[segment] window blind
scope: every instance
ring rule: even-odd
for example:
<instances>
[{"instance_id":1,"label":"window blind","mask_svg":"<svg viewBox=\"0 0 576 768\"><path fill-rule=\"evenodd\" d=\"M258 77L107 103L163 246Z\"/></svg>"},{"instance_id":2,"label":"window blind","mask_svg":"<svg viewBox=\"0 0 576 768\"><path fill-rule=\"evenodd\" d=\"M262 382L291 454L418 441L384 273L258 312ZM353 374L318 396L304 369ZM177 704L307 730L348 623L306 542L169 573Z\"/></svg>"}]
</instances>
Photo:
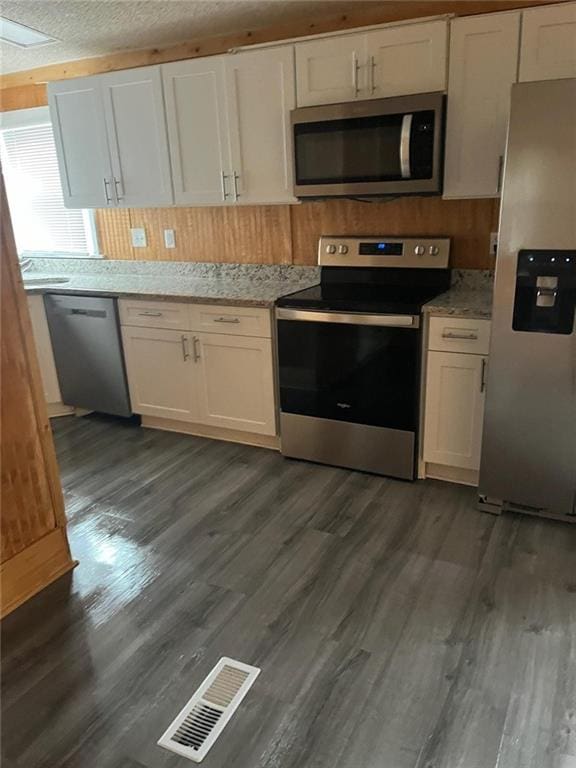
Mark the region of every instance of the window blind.
<instances>
[{"instance_id":1,"label":"window blind","mask_svg":"<svg viewBox=\"0 0 576 768\"><path fill-rule=\"evenodd\" d=\"M66 209L63 202L52 128L50 124L4 129L0 134L0 153L17 248L20 254L31 251L68 253L75 256L87 255L94 252L91 222L87 211Z\"/></svg>"}]
</instances>

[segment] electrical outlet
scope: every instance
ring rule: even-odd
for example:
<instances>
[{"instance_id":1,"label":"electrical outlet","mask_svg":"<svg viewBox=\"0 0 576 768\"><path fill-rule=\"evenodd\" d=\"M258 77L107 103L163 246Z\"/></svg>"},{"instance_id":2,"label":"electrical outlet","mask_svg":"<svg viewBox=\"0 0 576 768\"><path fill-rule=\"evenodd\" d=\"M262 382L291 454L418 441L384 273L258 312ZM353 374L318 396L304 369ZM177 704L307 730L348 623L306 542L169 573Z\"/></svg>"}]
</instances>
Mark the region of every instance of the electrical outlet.
<instances>
[{"instance_id":1,"label":"electrical outlet","mask_svg":"<svg viewBox=\"0 0 576 768\"><path fill-rule=\"evenodd\" d=\"M175 234L173 229L164 229L164 240L165 248L170 249L175 248Z\"/></svg>"},{"instance_id":2,"label":"electrical outlet","mask_svg":"<svg viewBox=\"0 0 576 768\"><path fill-rule=\"evenodd\" d=\"M490 255L492 256L496 256L497 252L498 242L498 233L493 231L490 235Z\"/></svg>"},{"instance_id":3,"label":"electrical outlet","mask_svg":"<svg viewBox=\"0 0 576 768\"><path fill-rule=\"evenodd\" d=\"M147 246L146 232L144 228L131 228L131 238L132 246L136 248L142 248Z\"/></svg>"}]
</instances>

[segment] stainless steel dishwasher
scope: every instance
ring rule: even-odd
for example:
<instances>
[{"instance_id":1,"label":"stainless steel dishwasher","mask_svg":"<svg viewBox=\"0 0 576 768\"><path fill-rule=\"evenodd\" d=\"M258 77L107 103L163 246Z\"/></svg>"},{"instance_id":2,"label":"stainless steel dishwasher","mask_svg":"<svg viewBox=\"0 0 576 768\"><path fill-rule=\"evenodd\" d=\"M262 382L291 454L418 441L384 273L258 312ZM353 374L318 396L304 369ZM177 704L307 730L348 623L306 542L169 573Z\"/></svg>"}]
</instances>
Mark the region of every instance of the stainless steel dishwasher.
<instances>
[{"instance_id":1,"label":"stainless steel dishwasher","mask_svg":"<svg viewBox=\"0 0 576 768\"><path fill-rule=\"evenodd\" d=\"M112 298L48 294L43 297L63 402L69 405L119 416L130 416L132 412L129 398L118 319L117 300Z\"/></svg>"}]
</instances>

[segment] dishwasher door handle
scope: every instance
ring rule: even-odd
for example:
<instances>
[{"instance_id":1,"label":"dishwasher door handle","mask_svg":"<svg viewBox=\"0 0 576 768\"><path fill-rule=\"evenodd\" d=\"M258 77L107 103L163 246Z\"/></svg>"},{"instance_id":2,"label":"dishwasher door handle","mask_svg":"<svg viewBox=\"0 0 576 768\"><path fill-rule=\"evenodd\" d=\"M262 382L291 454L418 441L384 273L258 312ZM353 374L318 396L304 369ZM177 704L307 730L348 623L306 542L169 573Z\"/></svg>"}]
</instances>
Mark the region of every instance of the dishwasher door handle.
<instances>
[{"instance_id":1,"label":"dishwasher door handle","mask_svg":"<svg viewBox=\"0 0 576 768\"><path fill-rule=\"evenodd\" d=\"M81 316L101 318L107 318L107 312L103 310L90 310L78 308L71 308L66 314Z\"/></svg>"}]
</instances>

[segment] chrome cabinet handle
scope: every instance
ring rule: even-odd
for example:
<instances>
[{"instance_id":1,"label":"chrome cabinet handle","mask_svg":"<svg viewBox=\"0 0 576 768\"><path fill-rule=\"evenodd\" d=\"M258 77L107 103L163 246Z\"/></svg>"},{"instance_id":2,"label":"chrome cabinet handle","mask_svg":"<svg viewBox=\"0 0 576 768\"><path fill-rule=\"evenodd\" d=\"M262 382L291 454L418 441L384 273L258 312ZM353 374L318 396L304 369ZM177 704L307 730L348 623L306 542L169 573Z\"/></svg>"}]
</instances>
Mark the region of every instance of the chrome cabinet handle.
<instances>
[{"instance_id":1,"label":"chrome cabinet handle","mask_svg":"<svg viewBox=\"0 0 576 768\"><path fill-rule=\"evenodd\" d=\"M486 378L487 362L486 358L482 358L481 373L481 382L480 391L483 392L486 390Z\"/></svg>"},{"instance_id":2,"label":"chrome cabinet handle","mask_svg":"<svg viewBox=\"0 0 576 768\"><path fill-rule=\"evenodd\" d=\"M498 175L497 186L497 192L501 192L502 188L503 173L504 157L502 154L499 157Z\"/></svg>"},{"instance_id":3,"label":"chrome cabinet handle","mask_svg":"<svg viewBox=\"0 0 576 768\"><path fill-rule=\"evenodd\" d=\"M465 334L467 333L460 334L448 331L442 332L442 338L452 339L467 340L478 340L478 335L474 333Z\"/></svg>"},{"instance_id":4,"label":"chrome cabinet handle","mask_svg":"<svg viewBox=\"0 0 576 768\"><path fill-rule=\"evenodd\" d=\"M360 91L359 86L359 80L358 76L360 67L358 59L355 53L353 56L353 81L354 95L357 97Z\"/></svg>"},{"instance_id":5,"label":"chrome cabinet handle","mask_svg":"<svg viewBox=\"0 0 576 768\"><path fill-rule=\"evenodd\" d=\"M193 356L194 362L198 362L199 361L201 357L199 347L199 338L195 336L194 338L193 336Z\"/></svg>"},{"instance_id":6,"label":"chrome cabinet handle","mask_svg":"<svg viewBox=\"0 0 576 768\"><path fill-rule=\"evenodd\" d=\"M233 174L234 186L234 196L235 194L234 200L237 201L240 196L240 194L238 191L238 186L239 174L237 174L234 170Z\"/></svg>"},{"instance_id":7,"label":"chrome cabinet handle","mask_svg":"<svg viewBox=\"0 0 576 768\"><path fill-rule=\"evenodd\" d=\"M372 94L376 91L375 79L375 74L376 62L374 56L370 56L369 65L370 86L370 90Z\"/></svg>"},{"instance_id":8,"label":"chrome cabinet handle","mask_svg":"<svg viewBox=\"0 0 576 768\"><path fill-rule=\"evenodd\" d=\"M152 317L160 317L164 314L160 311L140 311L142 312L138 312L139 316Z\"/></svg>"},{"instance_id":9,"label":"chrome cabinet handle","mask_svg":"<svg viewBox=\"0 0 576 768\"><path fill-rule=\"evenodd\" d=\"M188 338L184 335L182 335L181 338L183 360L186 361L189 359L190 355L188 347Z\"/></svg>"},{"instance_id":10,"label":"chrome cabinet handle","mask_svg":"<svg viewBox=\"0 0 576 768\"><path fill-rule=\"evenodd\" d=\"M229 196L229 194L226 187L226 181L229 177L229 175L225 174L223 170L221 173L221 180L222 194L223 200L227 200Z\"/></svg>"},{"instance_id":11,"label":"chrome cabinet handle","mask_svg":"<svg viewBox=\"0 0 576 768\"><path fill-rule=\"evenodd\" d=\"M235 324L239 324L241 319L237 318L232 318L220 317L218 318L214 318L214 322L222 323Z\"/></svg>"},{"instance_id":12,"label":"chrome cabinet handle","mask_svg":"<svg viewBox=\"0 0 576 768\"><path fill-rule=\"evenodd\" d=\"M108 179L105 178L103 179L104 185L106 204L108 205L112 204L112 200L109 194L108 188L109 184L110 183Z\"/></svg>"},{"instance_id":13,"label":"chrome cabinet handle","mask_svg":"<svg viewBox=\"0 0 576 768\"><path fill-rule=\"evenodd\" d=\"M124 196L123 194L119 194L119 193L118 189L120 185L120 181L115 176L113 179L115 188L115 192L117 201L123 200Z\"/></svg>"}]
</instances>

